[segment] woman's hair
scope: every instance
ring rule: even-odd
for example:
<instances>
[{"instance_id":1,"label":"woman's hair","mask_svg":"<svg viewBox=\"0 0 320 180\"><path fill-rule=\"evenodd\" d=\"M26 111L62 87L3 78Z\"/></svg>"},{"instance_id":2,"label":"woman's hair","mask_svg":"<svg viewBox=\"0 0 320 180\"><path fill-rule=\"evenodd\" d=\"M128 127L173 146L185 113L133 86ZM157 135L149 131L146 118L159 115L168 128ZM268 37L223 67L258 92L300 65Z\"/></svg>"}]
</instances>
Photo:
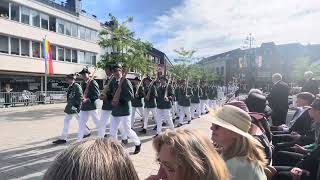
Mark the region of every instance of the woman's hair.
<instances>
[{"instance_id":1,"label":"woman's hair","mask_svg":"<svg viewBox=\"0 0 320 180\"><path fill-rule=\"evenodd\" d=\"M227 160L236 157L240 157L245 159L250 162L252 162L262 167L265 167L267 163L263 149L253 142L247 138L239 135L233 144L232 148L229 149L225 151L223 151L223 156L225 160Z\"/></svg>"},{"instance_id":2,"label":"woman's hair","mask_svg":"<svg viewBox=\"0 0 320 180\"><path fill-rule=\"evenodd\" d=\"M153 145L158 154L161 148L164 144L170 147L170 151L175 158L178 166L178 170L176 171L178 179L206 180L228 180L229 178L227 169L225 164L223 160L214 148L212 142L198 131L194 130L183 129L175 131L171 130L166 131L153 140Z\"/></svg>"},{"instance_id":3,"label":"woman's hair","mask_svg":"<svg viewBox=\"0 0 320 180\"><path fill-rule=\"evenodd\" d=\"M69 147L59 155L55 160L51 166L47 171L44 176L44 180L111 180L139 180L137 173L134 168L133 164L124 150L121 145L116 142L111 141L106 139L90 139L73 145Z\"/></svg>"}]
</instances>

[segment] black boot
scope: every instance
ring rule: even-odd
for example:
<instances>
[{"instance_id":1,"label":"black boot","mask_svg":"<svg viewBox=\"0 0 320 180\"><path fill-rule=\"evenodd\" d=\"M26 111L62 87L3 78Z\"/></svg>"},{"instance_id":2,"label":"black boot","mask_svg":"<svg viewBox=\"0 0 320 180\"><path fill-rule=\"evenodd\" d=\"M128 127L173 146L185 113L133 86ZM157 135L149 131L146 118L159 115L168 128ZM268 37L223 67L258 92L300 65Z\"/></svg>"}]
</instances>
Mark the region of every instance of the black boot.
<instances>
[{"instance_id":1,"label":"black boot","mask_svg":"<svg viewBox=\"0 0 320 180\"><path fill-rule=\"evenodd\" d=\"M189 125L191 122L191 120L189 120L188 123Z\"/></svg>"},{"instance_id":2,"label":"black boot","mask_svg":"<svg viewBox=\"0 0 320 180\"><path fill-rule=\"evenodd\" d=\"M144 134L148 133L147 132L147 130L143 128L140 132L139 130L139 133Z\"/></svg>"},{"instance_id":3,"label":"black boot","mask_svg":"<svg viewBox=\"0 0 320 180\"><path fill-rule=\"evenodd\" d=\"M180 123L175 127L181 127L183 125Z\"/></svg>"},{"instance_id":4,"label":"black boot","mask_svg":"<svg viewBox=\"0 0 320 180\"><path fill-rule=\"evenodd\" d=\"M125 145L129 144L128 143L128 139L124 139L126 140L122 140L122 144Z\"/></svg>"},{"instance_id":5,"label":"black boot","mask_svg":"<svg viewBox=\"0 0 320 180\"><path fill-rule=\"evenodd\" d=\"M140 145L136 145L135 148L135 152L134 150L133 154L138 154L141 150L141 143Z\"/></svg>"},{"instance_id":6,"label":"black boot","mask_svg":"<svg viewBox=\"0 0 320 180\"><path fill-rule=\"evenodd\" d=\"M166 126L167 125L164 121L162 124L162 126Z\"/></svg>"},{"instance_id":7,"label":"black boot","mask_svg":"<svg viewBox=\"0 0 320 180\"><path fill-rule=\"evenodd\" d=\"M157 124L153 129L153 130L157 130Z\"/></svg>"},{"instance_id":8,"label":"black boot","mask_svg":"<svg viewBox=\"0 0 320 180\"><path fill-rule=\"evenodd\" d=\"M68 141L65 140L59 139L58 140L51 142L54 144L64 144Z\"/></svg>"}]
</instances>

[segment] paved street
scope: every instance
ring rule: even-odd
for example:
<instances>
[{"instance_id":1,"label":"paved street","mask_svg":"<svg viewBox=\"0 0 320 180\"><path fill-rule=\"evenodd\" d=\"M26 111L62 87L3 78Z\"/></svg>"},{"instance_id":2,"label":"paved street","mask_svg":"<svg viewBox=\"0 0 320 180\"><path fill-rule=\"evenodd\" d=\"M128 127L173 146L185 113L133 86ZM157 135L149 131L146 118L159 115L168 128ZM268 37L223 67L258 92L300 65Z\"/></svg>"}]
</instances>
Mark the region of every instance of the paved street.
<instances>
[{"instance_id":1,"label":"paved street","mask_svg":"<svg viewBox=\"0 0 320 180\"><path fill-rule=\"evenodd\" d=\"M56 139L61 132L63 127L63 119L64 115L63 111L65 104L53 104L49 105L41 105L37 106L0 109L0 180L19 179L37 180L42 178L46 170L54 159L56 155L64 149L71 143L75 141L77 129L77 124L76 120L72 121L70 132L70 140L67 145L54 146L51 142ZM133 161L140 178L143 179L150 175L157 172L158 165L155 161L155 153L152 147L152 136L156 133L150 129L149 134L140 137L143 143L142 146L142 152L139 154L130 156ZM194 128L199 129L208 134L210 134L209 127L210 123L202 119L194 120L191 125L186 125L182 128ZM130 152L134 150L133 144L129 143L126 148ZM141 125L140 121L135 125L138 131ZM93 122L89 120L89 127L94 128ZM96 135L96 130L91 134Z\"/></svg>"}]
</instances>

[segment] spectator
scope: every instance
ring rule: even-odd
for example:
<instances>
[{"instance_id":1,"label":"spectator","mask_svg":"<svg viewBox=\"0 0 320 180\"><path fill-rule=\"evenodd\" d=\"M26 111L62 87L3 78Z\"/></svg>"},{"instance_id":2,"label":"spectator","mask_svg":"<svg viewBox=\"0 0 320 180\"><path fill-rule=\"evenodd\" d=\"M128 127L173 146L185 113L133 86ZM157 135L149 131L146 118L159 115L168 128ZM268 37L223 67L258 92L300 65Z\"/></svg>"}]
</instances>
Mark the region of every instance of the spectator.
<instances>
[{"instance_id":1,"label":"spectator","mask_svg":"<svg viewBox=\"0 0 320 180\"><path fill-rule=\"evenodd\" d=\"M288 103L289 89L288 84L282 81L282 75L278 73L272 75L272 81L274 84L270 93L268 97L268 100L272 110L272 114L271 116L273 125L276 126L283 124L285 124L288 110Z\"/></svg>"},{"instance_id":2,"label":"spectator","mask_svg":"<svg viewBox=\"0 0 320 180\"><path fill-rule=\"evenodd\" d=\"M153 142L153 146L157 152L160 165L160 170L158 174L151 176L146 180L157 180L161 179L174 180L183 180L187 179L192 180L229 180L227 169L225 164L218 154L215 150L213 145L208 138L202 135L197 131L185 129L176 131L168 130L156 137Z\"/></svg>"},{"instance_id":3,"label":"spectator","mask_svg":"<svg viewBox=\"0 0 320 180\"><path fill-rule=\"evenodd\" d=\"M308 92L314 94L312 95L317 95L319 93L318 84L316 80L315 81L313 77L313 73L312 71L308 71L304 73L304 76L305 82L301 90L301 92Z\"/></svg>"},{"instance_id":4,"label":"spectator","mask_svg":"<svg viewBox=\"0 0 320 180\"><path fill-rule=\"evenodd\" d=\"M264 169L267 163L262 149L262 145L251 135L248 132L251 126L251 119L248 113L239 108L230 105L226 105L213 114L213 112L210 117L210 122L212 122L211 131L212 129L212 141L219 145L223 147L222 151L222 155L226 162L226 164L231 176L231 180L241 179L250 180L266 180L266 176L264 172Z\"/></svg>"},{"instance_id":5,"label":"spectator","mask_svg":"<svg viewBox=\"0 0 320 180\"><path fill-rule=\"evenodd\" d=\"M131 161L121 145L116 142L104 139L90 139L77 143L63 151L55 160L51 166L47 171L44 176L44 180L112 180L139 180L138 176Z\"/></svg>"}]
</instances>

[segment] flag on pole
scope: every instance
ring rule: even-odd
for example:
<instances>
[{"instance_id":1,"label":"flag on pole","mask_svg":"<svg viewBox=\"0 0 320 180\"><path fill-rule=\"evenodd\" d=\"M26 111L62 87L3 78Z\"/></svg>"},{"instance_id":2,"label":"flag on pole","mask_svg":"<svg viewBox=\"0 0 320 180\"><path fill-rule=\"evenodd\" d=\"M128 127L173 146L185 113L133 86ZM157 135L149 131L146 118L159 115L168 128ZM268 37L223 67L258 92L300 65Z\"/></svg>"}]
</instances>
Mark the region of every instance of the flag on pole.
<instances>
[{"instance_id":1,"label":"flag on pole","mask_svg":"<svg viewBox=\"0 0 320 180\"><path fill-rule=\"evenodd\" d=\"M43 41L43 50L45 62L45 65L46 71L44 71L50 75L53 75L54 74L53 70L53 66L52 55L50 43L46 37L45 37ZM47 65L48 63L48 67Z\"/></svg>"}]
</instances>

